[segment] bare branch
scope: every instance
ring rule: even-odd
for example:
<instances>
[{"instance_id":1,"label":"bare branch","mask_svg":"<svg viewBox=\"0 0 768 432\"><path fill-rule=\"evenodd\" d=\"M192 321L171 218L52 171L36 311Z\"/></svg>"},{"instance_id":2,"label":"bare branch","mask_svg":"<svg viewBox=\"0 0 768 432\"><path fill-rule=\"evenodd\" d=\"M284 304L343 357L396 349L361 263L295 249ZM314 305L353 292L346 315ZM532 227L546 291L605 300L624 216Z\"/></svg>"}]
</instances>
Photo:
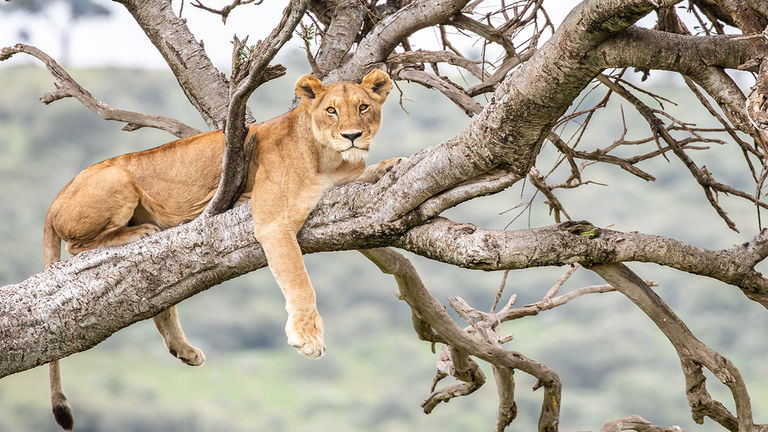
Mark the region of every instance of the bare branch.
<instances>
[{"instance_id":1,"label":"bare branch","mask_svg":"<svg viewBox=\"0 0 768 432\"><path fill-rule=\"evenodd\" d=\"M511 70L529 60L537 50L534 46L521 53L506 59L503 62L492 75L486 77L484 81L467 89L466 92L468 95L473 97L480 94L488 92L493 92L497 86L506 76Z\"/></svg>"},{"instance_id":2,"label":"bare branch","mask_svg":"<svg viewBox=\"0 0 768 432\"><path fill-rule=\"evenodd\" d=\"M768 256L768 230L763 230L751 242L728 249L711 251L664 237L597 228L585 222L566 222L554 227L515 231L497 231L485 230L469 224L458 224L442 218L435 218L427 223L414 227L394 242L396 246L427 257L466 268L489 270L514 269L554 265L628 262L632 261L652 262L687 272L714 278L739 287L746 296L768 308L768 281L753 266Z\"/></svg>"},{"instance_id":3,"label":"bare branch","mask_svg":"<svg viewBox=\"0 0 768 432\"><path fill-rule=\"evenodd\" d=\"M697 423L703 423L703 416L708 416L730 431L754 431L751 405L748 393L740 373L731 362L698 340L674 312L635 274L623 264L614 264L589 267L630 299L649 316L669 340L678 353L686 380L687 395L694 419ZM736 416L732 415L722 404L712 399L705 387L706 378L702 372L702 367L706 367L730 390L736 406Z\"/></svg>"},{"instance_id":4,"label":"bare branch","mask_svg":"<svg viewBox=\"0 0 768 432\"><path fill-rule=\"evenodd\" d=\"M33 46L22 44L17 44L12 47L3 48L0 52L0 61L6 60L17 53L26 53L42 61L57 81L57 89L41 97L41 101L47 104L65 97L73 97L86 107L100 116L103 120L113 120L127 123L123 130L131 131L146 127L150 127L166 131L180 138L191 136L201 132L177 120L163 116L145 114L113 108L107 104L96 99L92 94L82 87L52 58L42 51Z\"/></svg>"},{"instance_id":5,"label":"bare branch","mask_svg":"<svg viewBox=\"0 0 768 432\"><path fill-rule=\"evenodd\" d=\"M233 0L231 4L225 6L220 9L217 9L205 6L200 0L193 0L192 6L212 13L220 15L222 17L222 21L225 25L228 17L231 12L237 7L242 5L253 4L257 5L261 4L264 0Z\"/></svg>"},{"instance_id":6,"label":"bare branch","mask_svg":"<svg viewBox=\"0 0 768 432\"><path fill-rule=\"evenodd\" d=\"M724 68L735 68L760 55L748 42L729 35L697 36L684 35L635 27L631 27L623 30L604 43L593 53L595 60L603 64L604 69L614 68L633 67L640 69L653 69L674 71L693 76L701 67L714 66ZM642 50L632 49L632 47L643 46Z\"/></svg>"},{"instance_id":7,"label":"bare branch","mask_svg":"<svg viewBox=\"0 0 768 432\"><path fill-rule=\"evenodd\" d=\"M699 168L691 158L686 154L678 141L670 134L668 129L664 127L660 119L654 114L653 110L623 87L601 75L597 79L602 83L634 105L637 110L648 122L654 134L662 137L669 145L676 156L681 160L704 190L706 196L711 205L731 229L738 232L734 222L729 218L714 196L713 191L729 193L751 201L764 208L768 208L768 205L757 198L715 180L705 168Z\"/></svg>"},{"instance_id":8,"label":"bare branch","mask_svg":"<svg viewBox=\"0 0 768 432\"><path fill-rule=\"evenodd\" d=\"M560 223L561 219L560 214L562 213L569 221L571 218L562 206L561 202L557 199L552 191L552 188L547 185L544 178L536 167L532 167L528 177L533 185L544 194L547 199L546 203L550 209L550 214L554 213L555 222Z\"/></svg>"},{"instance_id":9,"label":"bare branch","mask_svg":"<svg viewBox=\"0 0 768 432\"><path fill-rule=\"evenodd\" d=\"M539 422L539 431L556 432L559 419L560 397L560 380L556 373L543 364L528 358L520 353L505 351L495 344L472 337L456 325L444 309L429 293L424 287L409 261L401 255L389 249L370 249L359 251L374 263L385 273L394 275L404 300L450 345L452 350L461 350L499 367L521 370L536 377L544 388L543 402ZM504 400L504 406L509 407L509 400ZM500 421L507 418L506 416L500 416Z\"/></svg>"},{"instance_id":10,"label":"bare branch","mask_svg":"<svg viewBox=\"0 0 768 432\"><path fill-rule=\"evenodd\" d=\"M479 79L483 79L484 74L480 67L476 65L480 62L469 60L463 57L448 51L432 51L416 50L402 53L395 53L389 56L386 61L389 69L393 70L397 68L397 65L413 64L418 63L445 63L461 67L467 70Z\"/></svg>"},{"instance_id":11,"label":"bare branch","mask_svg":"<svg viewBox=\"0 0 768 432\"><path fill-rule=\"evenodd\" d=\"M452 101L470 117L478 113L482 110L482 106L476 101L467 95L459 88L446 79L434 75L421 70L406 67L395 70L393 73L394 78L416 82L428 88L435 88L442 93Z\"/></svg>"},{"instance_id":12,"label":"bare branch","mask_svg":"<svg viewBox=\"0 0 768 432\"><path fill-rule=\"evenodd\" d=\"M431 413L434 408L442 402L446 403L456 397L469 395L481 387L485 382L485 376L477 363L470 358L467 352L452 347L446 351L449 353L445 361L449 366L448 374L461 381L460 383L433 391L421 404L425 414Z\"/></svg>"}]
</instances>

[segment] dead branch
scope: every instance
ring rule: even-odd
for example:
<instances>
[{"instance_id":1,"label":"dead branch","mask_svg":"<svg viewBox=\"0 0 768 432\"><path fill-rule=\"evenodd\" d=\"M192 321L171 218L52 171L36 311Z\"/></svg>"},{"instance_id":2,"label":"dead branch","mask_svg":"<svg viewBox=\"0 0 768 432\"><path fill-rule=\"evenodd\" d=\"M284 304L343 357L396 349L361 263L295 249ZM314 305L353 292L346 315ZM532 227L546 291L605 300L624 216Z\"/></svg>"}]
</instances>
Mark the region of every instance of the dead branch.
<instances>
[{"instance_id":1,"label":"dead branch","mask_svg":"<svg viewBox=\"0 0 768 432\"><path fill-rule=\"evenodd\" d=\"M395 70L392 74L395 79L408 80L422 85L428 88L435 88L446 96L465 112L466 115L471 117L479 113L482 109L482 105L470 97L460 88L452 83L446 78L440 77L418 69L406 67Z\"/></svg>"},{"instance_id":2,"label":"dead branch","mask_svg":"<svg viewBox=\"0 0 768 432\"><path fill-rule=\"evenodd\" d=\"M437 302L425 288L414 268L406 258L390 249L380 248L359 251L367 258L376 264L382 272L394 275L403 298L416 313L420 316L451 346L451 350L460 350L502 368L521 370L538 378L540 386L544 388L542 408L539 420L539 431L557 432L558 428L560 401L560 380L556 373L546 366L519 353L504 350L495 344L471 336L454 322L447 313L444 307ZM507 392L500 407L508 411L514 406ZM510 413L499 418L500 422L514 416ZM505 428L499 423L497 430Z\"/></svg>"},{"instance_id":3,"label":"dead branch","mask_svg":"<svg viewBox=\"0 0 768 432\"><path fill-rule=\"evenodd\" d=\"M180 138L191 136L200 133L200 131L172 118L156 115L145 114L113 108L107 104L98 100L89 92L77 83L55 60L36 47L24 44L17 44L12 47L3 48L0 52L0 61L5 61L17 53L25 53L40 60L57 81L55 90L41 97L41 101L47 104L66 97L73 97L86 107L100 116L103 120L113 120L127 123L122 129L126 131L132 131L145 127L150 127L166 131Z\"/></svg>"},{"instance_id":4,"label":"dead branch","mask_svg":"<svg viewBox=\"0 0 768 432\"><path fill-rule=\"evenodd\" d=\"M485 382L485 376L477 363L469 357L469 354L465 351L444 345L440 358L437 362L444 366L438 372L443 372L437 376L445 377L449 375L462 382L440 389L435 390L435 385L439 380L437 378L433 384L433 391L421 404L425 414L431 413L436 406L443 402L448 403L452 398L469 395L480 388Z\"/></svg>"},{"instance_id":5,"label":"dead branch","mask_svg":"<svg viewBox=\"0 0 768 432\"><path fill-rule=\"evenodd\" d=\"M746 432L754 430L755 426L752 417L752 410L748 392L737 368L727 359L704 344L694 336L683 322L639 277L623 264L614 264L589 267L631 300L650 317L672 344L678 354L686 381L687 394L693 417L696 422L701 424L705 415L732 431ZM731 414L720 402L712 399L705 386L706 378L702 371L702 367L708 368L730 391L736 406L736 415Z\"/></svg>"},{"instance_id":6,"label":"dead branch","mask_svg":"<svg viewBox=\"0 0 768 432\"><path fill-rule=\"evenodd\" d=\"M222 21L225 25L228 17L231 12L237 7L243 5L252 4L257 5L261 4L264 0L233 0L231 4L225 6L220 9L217 9L210 7L205 6L200 0L193 0L192 6L212 13L220 15L222 17Z\"/></svg>"},{"instance_id":7,"label":"dead branch","mask_svg":"<svg viewBox=\"0 0 768 432\"><path fill-rule=\"evenodd\" d=\"M703 189L710 204L731 229L738 232L735 224L720 205L714 194L716 192L722 192L735 195L748 200L767 209L768 205L756 197L719 182L703 167L699 168L691 158L686 154L678 141L670 134L653 110L621 85L601 75L597 79L602 83L634 105L637 110L646 120L655 136L661 137L671 147L672 151L683 163L695 179Z\"/></svg>"},{"instance_id":8,"label":"dead branch","mask_svg":"<svg viewBox=\"0 0 768 432\"><path fill-rule=\"evenodd\" d=\"M554 194L551 187L547 185L544 178L536 167L532 167L528 177L531 182L531 184L544 194L547 199L546 203L550 209L550 214L554 214L555 223L560 223L561 219L560 214L562 213L569 221L571 218L563 207L561 203Z\"/></svg>"}]
</instances>

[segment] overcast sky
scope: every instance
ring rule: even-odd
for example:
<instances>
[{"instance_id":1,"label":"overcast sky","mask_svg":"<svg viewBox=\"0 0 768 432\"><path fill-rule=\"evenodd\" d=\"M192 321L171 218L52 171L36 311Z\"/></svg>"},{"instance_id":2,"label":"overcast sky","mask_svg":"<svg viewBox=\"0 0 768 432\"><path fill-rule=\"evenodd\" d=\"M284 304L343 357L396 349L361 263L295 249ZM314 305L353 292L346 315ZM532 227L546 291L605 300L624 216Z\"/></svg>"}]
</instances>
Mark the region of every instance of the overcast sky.
<instances>
[{"instance_id":1,"label":"overcast sky","mask_svg":"<svg viewBox=\"0 0 768 432\"><path fill-rule=\"evenodd\" d=\"M0 46L8 46L18 42L28 43L36 46L58 60L62 58L62 37L67 33L70 39L69 66L104 66L158 68L165 67L164 61L123 6L111 1L97 0L97 2L112 11L110 18L83 19L74 24L68 22L66 8L56 2L40 15L0 14ZM227 70L230 61L232 35L236 34L241 38L250 34L249 41L254 42L267 36L279 19L287 0L264 0L262 5L246 5L235 10L224 25L219 17L192 7L187 0L182 15L197 38L203 40L207 53L217 65ZM557 26L577 2L578 0L556 0L557 8L546 9ZM437 36L430 30L419 33L413 40L416 48L436 48ZM301 54L303 50L297 37L288 44L292 52ZM230 0L202 0L205 5L216 7L230 3ZM16 56L9 62L1 62L6 66L32 60ZM30 38L25 41L19 40L20 31L26 32ZM181 3L174 0L174 10L178 13ZM9 3L0 0L0 9Z\"/></svg>"}]
</instances>

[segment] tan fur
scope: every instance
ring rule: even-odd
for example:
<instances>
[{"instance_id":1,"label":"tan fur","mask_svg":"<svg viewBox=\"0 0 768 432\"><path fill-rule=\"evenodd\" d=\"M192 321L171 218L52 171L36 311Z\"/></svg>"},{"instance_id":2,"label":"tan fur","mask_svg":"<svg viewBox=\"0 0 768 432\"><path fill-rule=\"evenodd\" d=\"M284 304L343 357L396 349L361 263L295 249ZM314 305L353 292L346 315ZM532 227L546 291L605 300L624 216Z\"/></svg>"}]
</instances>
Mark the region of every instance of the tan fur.
<instances>
[{"instance_id":1,"label":"tan fur","mask_svg":"<svg viewBox=\"0 0 768 432\"><path fill-rule=\"evenodd\" d=\"M315 76L305 75L296 82L295 91L301 102L296 109L266 122L250 125L248 136L255 135L257 140L244 192L237 201L242 202L250 198L256 238L264 249L270 268L286 299L288 342L308 357L320 357L325 351L322 320L316 309L314 291L306 271L296 235L323 192L330 187L354 180L375 181L401 159L397 158L366 168L364 158L381 123L381 106L392 86L386 73L374 69L359 83L342 82L324 86ZM179 140L150 150L118 156L88 167L75 177L58 195L50 206L44 229L44 251L46 267L60 258L60 238L67 242L67 250L73 254L99 247L123 244L194 218L200 214L215 193L221 172L221 161L224 148L224 133L215 131ZM180 326L175 305L153 319L170 353L190 365L201 365L204 360L203 352L189 344ZM64 401L57 362L51 365L52 390L59 394L53 402Z\"/></svg>"}]
</instances>

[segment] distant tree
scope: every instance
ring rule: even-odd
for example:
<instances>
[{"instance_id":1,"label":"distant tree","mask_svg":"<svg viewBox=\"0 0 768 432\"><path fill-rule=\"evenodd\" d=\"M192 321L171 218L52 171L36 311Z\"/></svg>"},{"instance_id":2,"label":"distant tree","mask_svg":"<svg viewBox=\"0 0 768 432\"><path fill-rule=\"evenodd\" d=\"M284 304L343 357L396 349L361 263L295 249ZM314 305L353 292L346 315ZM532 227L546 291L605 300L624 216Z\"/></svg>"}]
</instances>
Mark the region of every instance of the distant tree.
<instances>
[{"instance_id":1,"label":"distant tree","mask_svg":"<svg viewBox=\"0 0 768 432\"><path fill-rule=\"evenodd\" d=\"M766 209L761 193L768 173L768 61L766 57L768 5L762 0L691 0L682 8L679 0L584 0L555 30L544 7L558 7L556 2L520 0L487 6L480 0L407 0L401 1L291 0L270 36L254 45L235 39L232 73L229 78L216 69L196 38L166 0L119 0L162 54L188 98L211 129L226 128L229 149L242 148L244 121L252 121L244 102L256 87L284 73L282 66L269 64L293 34L304 38L309 65L323 81L357 80L374 67L384 69L396 80L407 80L437 89L474 119L462 133L410 156L376 184L349 183L326 193L298 236L304 253L356 249L396 279L401 295L413 310L413 324L419 338L442 345L437 379L452 375L459 383L435 389L422 404L427 414L442 402L474 392L486 379L476 360L491 364L499 397L498 430L504 430L516 417L514 370L535 376L542 394L539 431L558 431L562 383L553 368L502 346L509 338L498 333L500 323L551 309L583 295L619 290L646 313L673 346L679 356L692 416L700 424L707 416L729 431L767 431L768 426L755 424L749 394L738 370L732 362L705 345L625 262L650 262L726 282L756 302L768 308L768 280L754 268L768 256L768 231L762 230L748 243L721 250L709 250L670 238L636 232L620 232L572 220L557 197L563 193L586 193L589 164L614 165L643 180L655 180L640 163L653 158L677 159L684 165L724 224L710 229L738 229L717 198L726 193ZM242 159L236 155L228 159L216 203L199 219L126 246L78 255L21 283L0 288L0 377L16 373L94 346L119 329L148 318L213 285L265 266L265 257L251 233L248 209L244 206L220 213L230 207ZM450 306L471 325L462 329L431 295L407 260L388 245L468 269L507 270L547 266L571 266L538 303L517 307L512 300L499 307L503 284L489 313L478 310L456 296ZM503 190L524 180L546 197L556 225L518 231L494 231L441 217L442 212L466 201ZM113 109L80 87L53 59L34 47L21 44L1 50L0 61L22 52L42 60L59 83L43 100L74 97L106 119L126 122L126 130L155 126L182 138L198 132L176 120ZM651 94L630 78L632 68L643 76L660 69L678 74L719 126L702 128L677 119L663 110L664 95ZM627 129L608 145L598 147L589 121L614 98L623 100L647 121L646 139L627 139ZM713 142L724 142L742 158L754 184L740 190L717 178L723 167L699 165L691 155ZM580 264L603 277L608 284L559 293L561 285ZM637 416L607 421L602 430L672 431L680 428L655 426ZM430 27L441 37L440 50L413 50L409 39L416 31ZM707 392L705 368L730 390L735 413ZM545 144L561 153L555 167L536 167L536 159ZM227 18L237 7L254 2L236 0L219 10L196 0L189 4ZM482 56L469 57L455 41L464 36L478 39ZM742 90L729 71L749 71L751 90ZM451 66L474 78L464 86L445 75ZM600 97L589 106L580 97L588 87ZM638 27L638 20L652 13L656 18L653 28Z\"/></svg>"}]
</instances>

